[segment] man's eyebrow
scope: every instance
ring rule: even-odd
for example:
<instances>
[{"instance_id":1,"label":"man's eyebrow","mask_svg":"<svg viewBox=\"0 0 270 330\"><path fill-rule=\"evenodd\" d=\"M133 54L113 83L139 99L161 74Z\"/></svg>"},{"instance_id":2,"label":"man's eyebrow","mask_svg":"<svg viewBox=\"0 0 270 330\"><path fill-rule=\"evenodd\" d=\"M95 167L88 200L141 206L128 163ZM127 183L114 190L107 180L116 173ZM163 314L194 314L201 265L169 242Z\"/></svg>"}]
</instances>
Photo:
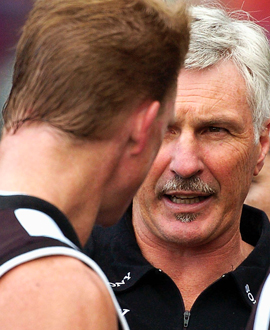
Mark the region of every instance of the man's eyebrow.
<instances>
[{"instance_id":1,"label":"man's eyebrow","mask_svg":"<svg viewBox=\"0 0 270 330\"><path fill-rule=\"evenodd\" d=\"M227 128L232 130L236 132L241 132L245 127L246 126L244 121L239 121L239 117L233 117L229 118L225 116L218 116L220 117L212 118L198 118L196 122L196 125L199 127L204 127L215 126Z\"/></svg>"},{"instance_id":2,"label":"man's eyebrow","mask_svg":"<svg viewBox=\"0 0 270 330\"><path fill-rule=\"evenodd\" d=\"M229 117L225 115L221 115L214 117L210 116L207 118L206 116L202 118L203 117L198 117L196 121L199 123L207 125L227 125L238 126L242 123L239 120L239 116L231 116Z\"/></svg>"},{"instance_id":3,"label":"man's eyebrow","mask_svg":"<svg viewBox=\"0 0 270 330\"><path fill-rule=\"evenodd\" d=\"M233 120L221 118L217 118L219 119L207 119L199 120L198 122L202 124L209 125L236 125L237 123Z\"/></svg>"},{"instance_id":4,"label":"man's eyebrow","mask_svg":"<svg viewBox=\"0 0 270 330\"><path fill-rule=\"evenodd\" d=\"M171 127L177 125L177 118L174 116L169 122L168 126L170 127L171 125Z\"/></svg>"}]
</instances>

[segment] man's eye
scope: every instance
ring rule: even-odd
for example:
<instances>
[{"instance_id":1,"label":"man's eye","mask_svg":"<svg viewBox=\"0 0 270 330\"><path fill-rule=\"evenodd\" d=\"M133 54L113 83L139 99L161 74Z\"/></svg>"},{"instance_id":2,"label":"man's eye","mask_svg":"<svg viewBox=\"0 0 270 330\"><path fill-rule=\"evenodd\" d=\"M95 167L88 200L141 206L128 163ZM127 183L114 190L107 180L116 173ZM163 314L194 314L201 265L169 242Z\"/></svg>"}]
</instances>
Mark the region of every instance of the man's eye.
<instances>
[{"instance_id":1,"label":"man's eye","mask_svg":"<svg viewBox=\"0 0 270 330\"><path fill-rule=\"evenodd\" d=\"M219 127L209 127L208 130L209 128L209 132L211 132L216 133L225 131L223 128Z\"/></svg>"},{"instance_id":2,"label":"man's eye","mask_svg":"<svg viewBox=\"0 0 270 330\"><path fill-rule=\"evenodd\" d=\"M211 134L208 136L211 136L216 138L220 138L226 135L230 132L226 129L222 127L214 126L208 126L203 129L202 128L201 134L205 135Z\"/></svg>"},{"instance_id":3,"label":"man's eye","mask_svg":"<svg viewBox=\"0 0 270 330\"><path fill-rule=\"evenodd\" d=\"M167 134L171 134L175 135L176 133L176 131L174 127L170 126L168 126L166 134L167 132Z\"/></svg>"}]
</instances>

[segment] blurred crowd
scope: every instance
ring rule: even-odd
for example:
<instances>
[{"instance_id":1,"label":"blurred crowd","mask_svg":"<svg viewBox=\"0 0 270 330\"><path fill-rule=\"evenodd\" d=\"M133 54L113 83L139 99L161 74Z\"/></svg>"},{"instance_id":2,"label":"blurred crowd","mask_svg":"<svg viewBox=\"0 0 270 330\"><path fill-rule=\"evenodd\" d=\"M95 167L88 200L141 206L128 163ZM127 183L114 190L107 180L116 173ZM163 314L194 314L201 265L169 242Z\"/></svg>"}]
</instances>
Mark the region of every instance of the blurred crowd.
<instances>
[{"instance_id":1,"label":"blurred crowd","mask_svg":"<svg viewBox=\"0 0 270 330\"><path fill-rule=\"evenodd\" d=\"M12 67L16 43L20 34L20 29L25 20L26 16L28 12L31 7L33 0L1 0L0 3L0 105L1 109L10 88L10 83L12 71Z\"/></svg>"}]
</instances>

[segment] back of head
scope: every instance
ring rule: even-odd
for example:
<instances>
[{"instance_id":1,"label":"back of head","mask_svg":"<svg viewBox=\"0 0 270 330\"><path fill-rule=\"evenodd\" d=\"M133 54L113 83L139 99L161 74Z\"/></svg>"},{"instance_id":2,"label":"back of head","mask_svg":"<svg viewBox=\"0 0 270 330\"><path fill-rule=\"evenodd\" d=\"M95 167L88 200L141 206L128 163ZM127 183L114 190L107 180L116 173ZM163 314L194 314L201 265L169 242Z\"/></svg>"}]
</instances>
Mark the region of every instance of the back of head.
<instances>
[{"instance_id":1,"label":"back of head","mask_svg":"<svg viewBox=\"0 0 270 330\"><path fill-rule=\"evenodd\" d=\"M240 11L229 13L218 4L206 6L192 6L190 10L192 18L191 26L190 47L185 63L185 69L204 69L213 65L223 60L232 60L240 71L246 83L247 89L247 100L253 112L253 118L255 133L255 139L257 142L264 122L270 115L270 52L269 43L263 28L254 22L248 13Z\"/></svg>"},{"instance_id":2,"label":"back of head","mask_svg":"<svg viewBox=\"0 0 270 330\"><path fill-rule=\"evenodd\" d=\"M80 138L85 137L91 139L105 137L110 130L112 119L124 111L129 111L135 106L147 99L163 102L167 94L176 83L178 72L188 49L189 35L189 22L184 2L173 8L157 0L36 0L33 8L25 25L18 45L13 80L13 86L3 114L6 129L15 131L26 121L42 121Z\"/></svg>"}]
</instances>

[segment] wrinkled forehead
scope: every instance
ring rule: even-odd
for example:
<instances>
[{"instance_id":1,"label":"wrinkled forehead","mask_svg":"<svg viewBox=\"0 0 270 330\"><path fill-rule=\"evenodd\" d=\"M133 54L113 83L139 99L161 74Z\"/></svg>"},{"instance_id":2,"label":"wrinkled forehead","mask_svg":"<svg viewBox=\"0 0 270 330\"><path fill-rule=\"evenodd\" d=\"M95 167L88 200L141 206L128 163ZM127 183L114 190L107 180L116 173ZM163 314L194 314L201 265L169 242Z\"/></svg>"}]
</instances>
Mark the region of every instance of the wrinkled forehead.
<instances>
[{"instance_id":1,"label":"wrinkled forehead","mask_svg":"<svg viewBox=\"0 0 270 330\"><path fill-rule=\"evenodd\" d=\"M176 116L182 116L193 114L197 116L209 117L224 116L228 113L232 116L236 117L241 116L248 117L252 117L252 112L247 101L247 90L245 82L239 71L233 63L230 60L202 70L190 70L182 69L178 78L177 93L175 106Z\"/></svg>"}]
</instances>

